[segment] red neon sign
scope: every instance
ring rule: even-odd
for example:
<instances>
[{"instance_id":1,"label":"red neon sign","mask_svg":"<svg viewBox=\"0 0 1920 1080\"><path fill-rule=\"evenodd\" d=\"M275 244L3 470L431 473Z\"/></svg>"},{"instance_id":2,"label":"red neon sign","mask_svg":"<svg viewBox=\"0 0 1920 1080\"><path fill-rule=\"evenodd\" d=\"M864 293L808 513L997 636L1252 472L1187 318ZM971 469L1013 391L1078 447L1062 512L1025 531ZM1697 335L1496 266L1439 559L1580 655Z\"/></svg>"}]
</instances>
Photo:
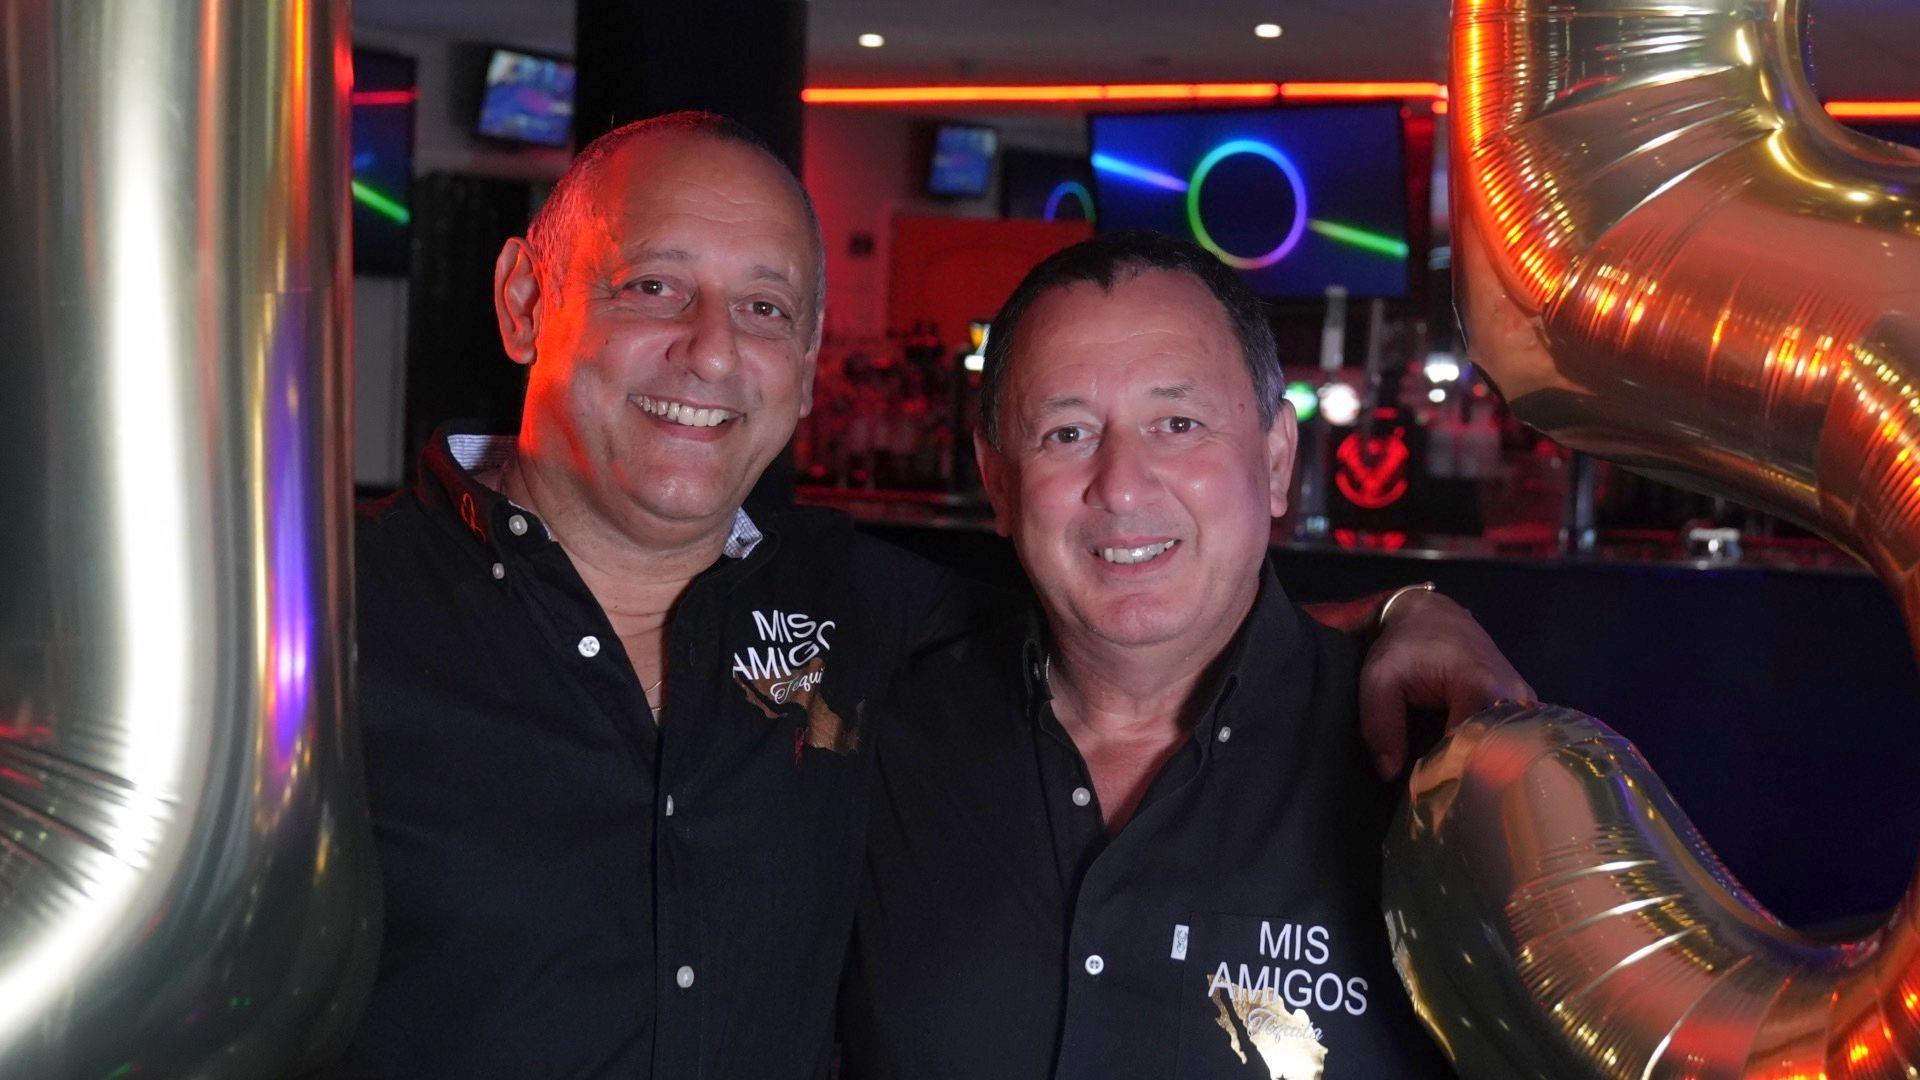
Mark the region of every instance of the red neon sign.
<instances>
[{"instance_id":1,"label":"red neon sign","mask_svg":"<svg viewBox=\"0 0 1920 1080\"><path fill-rule=\"evenodd\" d=\"M1407 467L1410 455L1403 427L1395 427L1384 435L1353 432L1341 442L1336 452L1335 486L1351 504L1363 509L1378 510L1391 505L1404 496L1408 489Z\"/></svg>"}]
</instances>

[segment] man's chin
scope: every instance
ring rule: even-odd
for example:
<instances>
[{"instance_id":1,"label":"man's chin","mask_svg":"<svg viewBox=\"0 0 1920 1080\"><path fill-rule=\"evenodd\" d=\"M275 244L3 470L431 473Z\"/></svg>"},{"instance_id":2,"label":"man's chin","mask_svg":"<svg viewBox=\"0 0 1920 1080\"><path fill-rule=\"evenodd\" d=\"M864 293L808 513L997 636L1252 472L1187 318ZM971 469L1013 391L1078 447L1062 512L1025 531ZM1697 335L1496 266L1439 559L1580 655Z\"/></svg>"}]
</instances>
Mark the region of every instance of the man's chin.
<instances>
[{"instance_id":1,"label":"man's chin","mask_svg":"<svg viewBox=\"0 0 1920 1080\"><path fill-rule=\"evenodd\" d=\"M740 506L750 488L711 482L683 482L670 484L651 484L627 494L626 503L642 517L668 525L695 528L705 525L718 529L728 528L734 513Z\"/></svg>"},{"instance_id":2,"label":"man's chin","mask_svg":"<svg viewBox=\"0 0 1920 1080\"><path fill-rule=\"evenodd\" d=\"M1125 648L1146 648L1172 641L1191 629L1194 620L1190 607L1156 598L1129 597L1123 600L1091 605L1082 618L1084 628L1094 636L1110 645Z\"/></svg>"}]
</instances>

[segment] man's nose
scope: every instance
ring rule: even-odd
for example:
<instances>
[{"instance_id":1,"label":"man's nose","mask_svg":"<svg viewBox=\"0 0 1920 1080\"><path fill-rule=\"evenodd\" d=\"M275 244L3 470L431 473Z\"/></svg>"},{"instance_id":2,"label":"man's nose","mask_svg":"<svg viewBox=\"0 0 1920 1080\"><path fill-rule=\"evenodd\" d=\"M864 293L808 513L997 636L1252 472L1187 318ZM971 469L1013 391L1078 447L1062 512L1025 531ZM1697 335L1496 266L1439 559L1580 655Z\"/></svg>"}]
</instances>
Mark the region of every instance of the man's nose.
<instances>
[{"instance_id":1,"label":"man's nose","mask_svg":"<svg viewBox=\"0 0 1920 1080\"><path fill-rule=\"evenodd\" d=\"M1136 434L1110 432L1102 440L1092 459L1094 472L1088 490L1088 502L1095 507L1117 513L1134 510L1150 503L1159 487L1143 438Z\"/></svg>"},{"instance_id":2,"label":"man's nose","mask_svg":"<svg viewBox=\"0 0 1920 1080\"><path fill-rule=\"evenodd\" d=\"M691 312L687 333L683 341L685 364L702 381L715 382L726 378L737 366L739 358L737 332L730 306L726 302L702 297L696 299Z\"/></svg>"}]
</instances>

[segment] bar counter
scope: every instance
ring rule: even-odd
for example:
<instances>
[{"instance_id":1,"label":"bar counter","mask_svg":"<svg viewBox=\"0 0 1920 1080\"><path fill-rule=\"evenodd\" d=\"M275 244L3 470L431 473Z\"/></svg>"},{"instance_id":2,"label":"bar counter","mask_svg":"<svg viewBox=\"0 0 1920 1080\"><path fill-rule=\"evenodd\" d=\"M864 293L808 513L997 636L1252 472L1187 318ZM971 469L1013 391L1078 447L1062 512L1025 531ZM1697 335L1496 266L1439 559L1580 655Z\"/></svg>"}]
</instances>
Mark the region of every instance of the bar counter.
<instances>
[{"instance_id":1,"label":"bar counter","mask_svg":"<svg viewBox=\"0 0 1920 1080\"><path fill-rule=\"evenodd\" d=\"M1596 556L1563 557L1548 543L1410 539L1397 550L1296 542L1276 530L1273 556L1284 586L1300 602L1344 598L1428 579L1475 614L1544 699L1590 712L1634 740L1729 867L1776 914L1794 926L1842 930L1887 909L1900 897L1920 844L1920 746L1910 735L1920 679L1894 604L1875 576L1819 542L1748 545L1739 561L1690 559L1646 537L1604 545ZM980 503L952 496L801 487L797 499L845 509L869 532L982 581L1024 588L1015 556Z\"/></svg>"}]
</instances>

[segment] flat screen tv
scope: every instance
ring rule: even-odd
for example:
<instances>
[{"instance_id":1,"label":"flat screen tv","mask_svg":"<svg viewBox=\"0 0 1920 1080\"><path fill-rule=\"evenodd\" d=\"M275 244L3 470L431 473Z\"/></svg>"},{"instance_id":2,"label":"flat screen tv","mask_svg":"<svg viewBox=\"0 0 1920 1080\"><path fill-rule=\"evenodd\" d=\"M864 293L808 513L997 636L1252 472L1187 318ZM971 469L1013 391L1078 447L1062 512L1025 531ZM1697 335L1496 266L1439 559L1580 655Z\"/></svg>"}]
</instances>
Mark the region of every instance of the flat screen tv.
<instances>
[{"instance_id":1,"label":"flat screen tv","mask_svg":"<svg viewBox=\"0 0 1920 1080\"><path fill-rule=\"evenodd\" d=\"M417 97L416 62L411 57L370 49L353 49L354 82L350 97L351 173L354 273L406 277L410 269L411 191L415 105Z\"/></svg>"},{"instance_id":2,"label":"flat screen tv","mask_svg":"<svg viewBox=\"0 0 1920 1080\"><path fill-rule=\"evenodd\" d=\"M1274 300L1319 300L1330 285L1344 286L1352 297L1402 297L1408 293L1410 272L1409 205L1401 108L1397 102L1256 109L1098 115L1089 119L1098 229L1144 228L1194 240L1237 270L1257 295Z\"/></svg>"},{"instance_id":3,"label":"flat screen tv","mask_svg":"<svg viewBox=\"0 0 1920 1080\"><path fill-rule=\"evenodd\" d=\"M570 140L574 98L575 68L570 61L497 47L489 58L477 131L487 137L553 147L565 146Z\"/></svg>"},{"instance_id":4,"label":"flat screen tv","mask_svg":"<svg viewBox=\"0 0 1920 1080\"><path fill-rule=\"evenodd\" d=\"M1001 156L1001 202L1003 217L1052 221L1094 220L1092 177L1086 156L1009 148Z\"/></svg>"},{"instance_id":5,"label":"flat screen tv","mask_svg":"<svg viewBox=\"0 0 1920 1080\"><path fill-rule=\"evenodd\" d=\"M932 195L954 197L977 197L986 195L991 185L998 144L998 133L994 128L956 124L942 124L935 129L927 179L927 190Z\"/></svg>"}]
</instances>

